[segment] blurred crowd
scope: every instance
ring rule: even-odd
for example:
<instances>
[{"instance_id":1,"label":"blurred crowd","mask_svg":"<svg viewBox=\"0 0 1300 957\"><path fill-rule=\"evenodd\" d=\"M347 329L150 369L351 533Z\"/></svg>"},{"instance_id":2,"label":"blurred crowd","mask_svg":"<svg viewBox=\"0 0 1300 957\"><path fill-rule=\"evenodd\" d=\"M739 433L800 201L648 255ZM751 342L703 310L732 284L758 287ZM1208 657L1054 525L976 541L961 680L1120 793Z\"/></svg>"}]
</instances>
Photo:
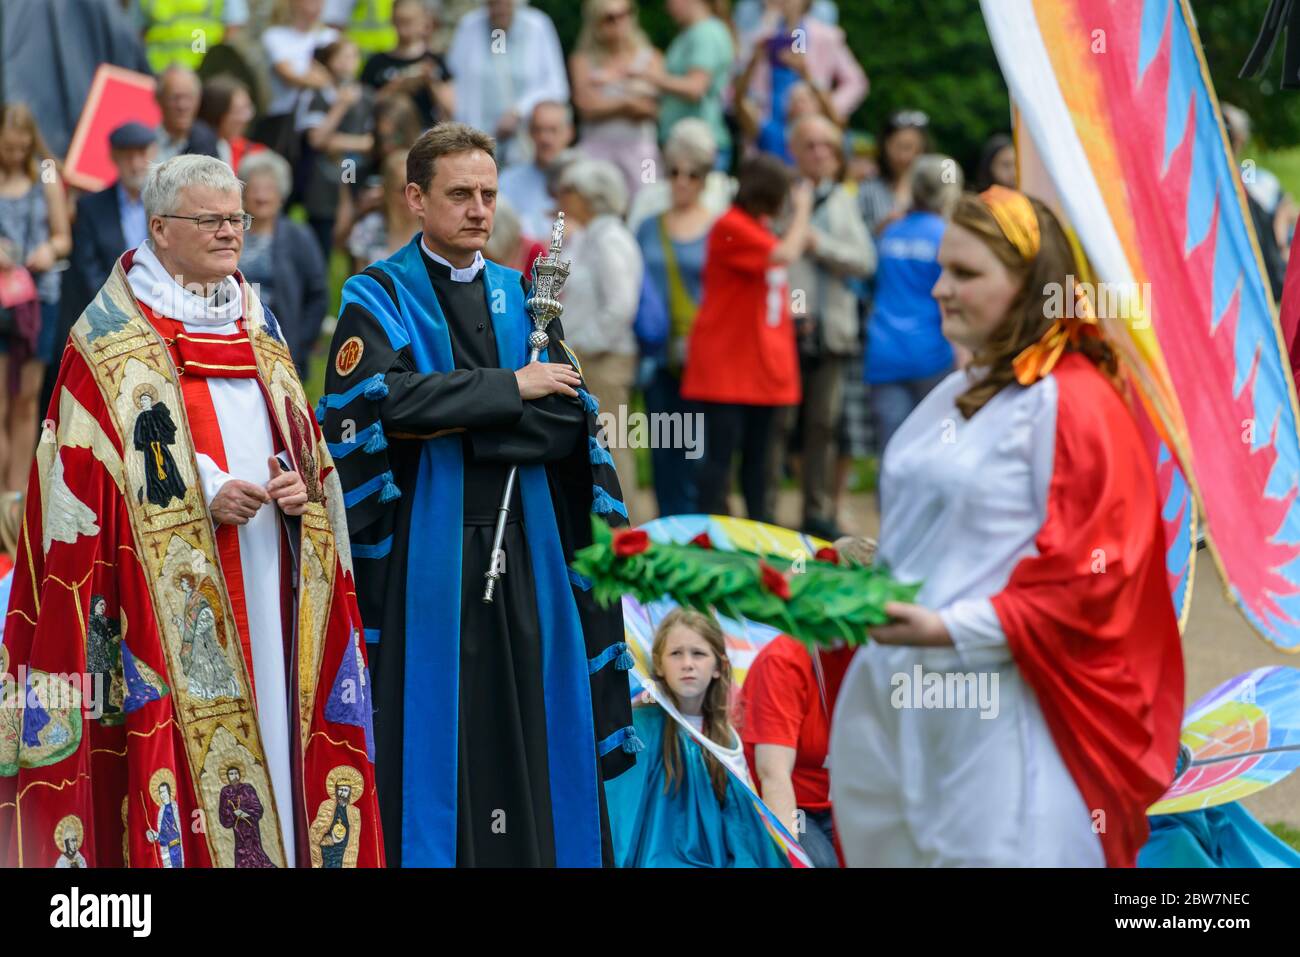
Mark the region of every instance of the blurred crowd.
<instances>
[{"instance_id":1,"label":"blurred crowd","mask_svg":"<svg viewBox=\"0 0 1300 957\"><path fill-rule=\"evenodd\" d=\"M140 188L150 164L184 152L216 155L237 170L253 222L245 237L240 268L281 322L305 381L322 355L342 279L403 246L419 226L405 201L406 149L428 127L450 117L489 131L497 139L500 191L489 257L525 272L544 248L556 212L566 216L572 272L563 296L565 329L604 410L704 416L705 450L654 447L640 470L653 487L658 513L725 512L736 480L750 518L773 520L777 490L792 480L802 493L802 528L827 538L838 537L854 462L880 450L906 416L961 358L943 338L932 288L946 216L965 185L961 166L935 150L926 113L895 111L875 134L848 125L870 92L867 74L850 48L829 0L666 0L676 33L663 51L647 39L635 0L583 0L581 28L567 60L550 17L520 0L100 0L139 37L139 65L155 73L160 124L124 123L109 134L117 181L103 192L81 195L64 185L38 111L12 97L0 115L0 475L4 490L24 487L42 410L69 330L123 252L145 240ZM999 133L989 139L970 185L1015 184L1013 140ZM1260 223L1285 241L1287 200L1273 177L1250 180ZM638 464L632 450L615 445L614 456L630 504L637 502ZM1248 138L1244 113L1233 128Z\"/></svg>"}]
</instances>

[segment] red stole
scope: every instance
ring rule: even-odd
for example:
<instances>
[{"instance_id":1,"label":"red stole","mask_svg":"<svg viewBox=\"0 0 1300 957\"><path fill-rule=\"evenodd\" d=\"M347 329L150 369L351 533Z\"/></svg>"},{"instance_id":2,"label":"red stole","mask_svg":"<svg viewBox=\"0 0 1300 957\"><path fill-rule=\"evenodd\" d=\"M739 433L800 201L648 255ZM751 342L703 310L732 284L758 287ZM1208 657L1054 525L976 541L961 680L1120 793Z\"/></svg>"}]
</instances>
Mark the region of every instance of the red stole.
<instances>
[{"instance_id":1,"label":"red stole","mask_svg":"<svg viewBox=\"0 0 1300 957\"><path fill-rule=\"evenodd\" d=\"M1133 866L1149 832L1146 812L1173 780L1182 717L1184 685L1180 635L1164 569L1165 545L1154 472L1131 414L1116 390L1085 356L1069 352L1054 371L1058 392L1055 456L1046 519L1035 541L1039 553L1019 561L1005 589L991 600L1020 671L1033 688L1054 741L1091 814L1109 866Z\"/></svg>"},{"instance_id":2,"label":"red stole","mask_svg":"<svg viewBox=\"0 0 1300 957\"><path fill-rule=\"evenodd\" d=\"M240 319L238 333L224 335L187 331L182 322L158 315L146 304L137 300L141 311L164 338L177 371L196 452L206 455L223 471L228 470L228 461L219 423L208 384L210 378L258 378L257 367L250 340ZM256 703L256 692L249 626L237 526L218 523L215 527L217 547L239 636L251 689ZM277 444L283 447L275 422L268 403L268 413Z\"/></svg>"}]
</instances>

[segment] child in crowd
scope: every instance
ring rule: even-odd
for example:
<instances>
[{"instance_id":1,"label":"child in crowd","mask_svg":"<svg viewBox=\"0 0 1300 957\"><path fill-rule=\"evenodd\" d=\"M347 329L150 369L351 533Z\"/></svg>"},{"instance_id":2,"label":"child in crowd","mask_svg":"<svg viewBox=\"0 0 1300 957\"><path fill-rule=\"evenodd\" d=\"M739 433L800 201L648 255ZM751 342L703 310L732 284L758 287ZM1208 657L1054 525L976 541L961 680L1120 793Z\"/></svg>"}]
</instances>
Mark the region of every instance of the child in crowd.
<instances>
[{"instance_id":1,"label":"child in crowd","mask_svg":"<svg viewBox=\"0 0 1300 957\"><path fill-rule=\"evenodd\" d=\"M768 834L749 794L733 780L720 760L689 735L660 705L649 703L634 709L634 726L645 747L634 767L605 785L616 862L619 867L781 867L788 863ZM674 707L703 737L718 744L744 772L741 743L728 718L731 676L722 629L714 617L691 610L675 609L660 622L652 647L652 666L659 696Z\"/></svg>"}]
</instances>

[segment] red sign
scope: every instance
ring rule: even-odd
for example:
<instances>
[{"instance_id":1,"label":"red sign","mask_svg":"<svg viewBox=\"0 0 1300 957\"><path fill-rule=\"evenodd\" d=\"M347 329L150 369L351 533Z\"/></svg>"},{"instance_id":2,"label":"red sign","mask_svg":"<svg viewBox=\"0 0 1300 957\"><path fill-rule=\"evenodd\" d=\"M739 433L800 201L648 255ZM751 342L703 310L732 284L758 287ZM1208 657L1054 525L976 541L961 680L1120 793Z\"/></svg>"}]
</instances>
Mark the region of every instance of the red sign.
<instances>
[{"instance_id":1,"label":"red sign","mask_svg":"<svg viewBox=\"0 0 1300 957\"><path fill-rule=\"evenodd\" d=\"M78 122L66 157L64 175L67 182L78 189L90 192L103 190L117 181L117 173L110 156L109 133L128 121L136 121L155 129L161 121L161 113L155 99L155 81L153 77L104 63L97 69L83 110Z\"/></svg>"}]
</instances>

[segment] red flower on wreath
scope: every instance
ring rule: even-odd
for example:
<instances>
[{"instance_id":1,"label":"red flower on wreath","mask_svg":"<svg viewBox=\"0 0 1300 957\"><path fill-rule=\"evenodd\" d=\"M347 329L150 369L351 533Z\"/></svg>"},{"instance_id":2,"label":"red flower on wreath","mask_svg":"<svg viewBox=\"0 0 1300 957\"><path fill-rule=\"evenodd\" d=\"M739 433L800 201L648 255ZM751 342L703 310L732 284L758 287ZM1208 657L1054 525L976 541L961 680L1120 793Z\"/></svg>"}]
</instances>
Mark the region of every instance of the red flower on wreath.
<instances>
[{"instance_id":1,"label":"red flower on wreath","mask_svg":"<svg viewBox=\"0 0 1300 957\"><path fill-rule=\"evenodd\" d=\"M707 531L703 531L690 540L689 544L706 549L715 549Z\"/></svg>"},{"instance_id":2,"label":"red flower on wreath","mask_svg":"<svg viewBox=\"0 0 1300 957\"><path fill-rule=\"evenodd\" d=\"M629 557L646 551L650 545L650 540L647 532L641 529L618 531L614 536L612 543L614 554L619 557Z\"/></svg>"},{"instance_id":3,"label":"red flower on wreath","mask_svg":"<svg viewBox=\"0 0 1300 957\"><path fill-rule=\"evenodd\" d=\"M840 564L840 556L835 548L828 546L823 546L817 550L814 556L816 560L827 562L834 564Z\"/></svg>"},{"instance_id":4,"label":"red flower on wreath","mask_svg":"<svg viewBox=\"0 0 1300 957\"><path fill-rule=\"evenodd\" d=\"M765 589L785 601L789 601L791 597L791 592L788 580L782 573L764 561L760 560L759 565L761 584Z\"/></svg>"}]
</instances>

